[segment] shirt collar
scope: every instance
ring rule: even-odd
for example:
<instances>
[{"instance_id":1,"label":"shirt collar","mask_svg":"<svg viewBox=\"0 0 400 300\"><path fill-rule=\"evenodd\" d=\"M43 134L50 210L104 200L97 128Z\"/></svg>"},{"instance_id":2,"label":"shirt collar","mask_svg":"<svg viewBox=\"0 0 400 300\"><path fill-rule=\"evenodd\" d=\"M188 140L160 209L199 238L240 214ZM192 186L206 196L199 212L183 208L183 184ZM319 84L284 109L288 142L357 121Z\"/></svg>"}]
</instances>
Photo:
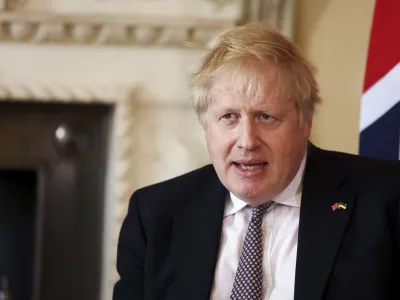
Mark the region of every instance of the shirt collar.
<instances>
[{"instance_id":1,"label":"shirt collar","mask_svg":"<svg viewBox=\"0 0 400 300\"><path fill-rule=\"evenodd\" d=\"M307 152L302 161L297 173L291 182L273 201L280 204L296 207L300 207L301 203L302 185L302 181L306 162ZM224 217L234 214L246 207L248 204L237 197L231 192L229 192L227 197L225 210Z\"/></svg>"}]
</instances>

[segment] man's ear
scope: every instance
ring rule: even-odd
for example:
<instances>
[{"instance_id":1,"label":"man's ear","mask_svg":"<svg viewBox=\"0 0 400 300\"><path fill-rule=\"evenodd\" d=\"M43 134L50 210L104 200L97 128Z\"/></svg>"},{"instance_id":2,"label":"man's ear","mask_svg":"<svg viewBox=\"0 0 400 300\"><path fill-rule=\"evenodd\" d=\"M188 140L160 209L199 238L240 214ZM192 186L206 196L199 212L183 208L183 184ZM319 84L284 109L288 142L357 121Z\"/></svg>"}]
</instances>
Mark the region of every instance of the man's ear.
<instances>
[{"instance_id":1,"label":"man's ear","mask_svg":"<svg viewBox=\"0 0 400 300\"><path fill-rule=\"evenodd\" d=\"M310 137L312 128L313 121L312 120L305 122L303 125L303 131L304 137L308 139Z\"/></svg>"}]
</instances>

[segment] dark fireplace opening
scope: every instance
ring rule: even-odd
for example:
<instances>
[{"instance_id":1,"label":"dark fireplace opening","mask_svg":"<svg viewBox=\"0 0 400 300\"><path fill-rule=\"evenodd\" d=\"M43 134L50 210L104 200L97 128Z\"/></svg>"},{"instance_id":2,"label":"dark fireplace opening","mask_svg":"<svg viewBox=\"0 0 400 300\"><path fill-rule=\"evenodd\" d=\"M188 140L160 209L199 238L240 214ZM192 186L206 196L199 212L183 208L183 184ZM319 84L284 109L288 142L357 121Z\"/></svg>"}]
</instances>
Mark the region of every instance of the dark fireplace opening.
<instances>
[{"instance_id":1,"label":"dark fireplace opening","mask_svg":"<svg viewBox=\"0 0 400 300\"><path fill-rule=\"evenodd\" d=\"M109 132L113 109L112 105L98 104L42 103L4 101L0 103L0 284L8 286L11 300L99 300L100 296L102 272L105 193L105 183Z\"/></svg>"},{"instance_id":2,"label":"dark fireplace opening","mask_svg":"<svg viewBox=\"0 0 400 300\"><path fill-rule=\"evenodd\" d=\"M37 220L38 206L36 194L36 172L33 170L0 170L0 272L0 276L2 283L2 290L10 293L14 299L30 299L33 294L35 261L35 248L37 245Z\"/></svg>"}]
</instances>

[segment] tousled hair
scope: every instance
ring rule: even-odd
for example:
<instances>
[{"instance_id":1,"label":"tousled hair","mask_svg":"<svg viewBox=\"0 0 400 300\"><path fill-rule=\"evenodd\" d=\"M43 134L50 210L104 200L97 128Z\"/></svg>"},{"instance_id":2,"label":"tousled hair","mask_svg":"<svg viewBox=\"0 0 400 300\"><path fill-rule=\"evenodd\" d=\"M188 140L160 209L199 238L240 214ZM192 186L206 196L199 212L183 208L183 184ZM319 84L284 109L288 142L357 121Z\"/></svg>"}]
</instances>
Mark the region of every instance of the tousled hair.
<instances>
[{"instance_id":1,"label":"tousled hair","mask_svg":"<svg viewBox=\"0 0 400 300\"><path fill-rule=\"evenodd\" d=\"M192 101L197 115L202 125L206 125L205 116L216 89L228 89L246 97L262 97L266 89L294 102L299 113L301 122L302 123L312 120L316 105L321 102L318 85L315 76L315 69L312 64L303 57L296 45L278 31L262 22L253 22L242 26L233 28L221 34L217 45L205 56L199 69L193 74L191 83ZM271 70L275 70L276 75L273 82L265 82L265 74Z\"/></svg>"}]
</instances>

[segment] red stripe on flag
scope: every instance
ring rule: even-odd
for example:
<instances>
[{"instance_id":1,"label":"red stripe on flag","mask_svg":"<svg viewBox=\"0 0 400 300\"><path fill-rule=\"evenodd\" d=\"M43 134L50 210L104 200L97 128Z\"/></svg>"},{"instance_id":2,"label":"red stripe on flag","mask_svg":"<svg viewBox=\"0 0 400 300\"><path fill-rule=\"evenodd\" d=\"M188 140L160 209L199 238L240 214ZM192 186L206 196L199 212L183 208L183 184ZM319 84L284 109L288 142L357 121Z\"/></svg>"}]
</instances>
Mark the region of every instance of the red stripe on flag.
<instances>
[{"instance_id":1,"label":"red stripe on flag","mask_svg":"<svg viewBox=\"0 0 400 300\"><path fill-rule=\"evenodd\" d=\"M400 60L400 0L376 0L375 10L374 15L371 33L370 43L367 62L367 66L364 84L364 92L370 88L375 83L393 68Z\"/></svg>"}]
</instances>

